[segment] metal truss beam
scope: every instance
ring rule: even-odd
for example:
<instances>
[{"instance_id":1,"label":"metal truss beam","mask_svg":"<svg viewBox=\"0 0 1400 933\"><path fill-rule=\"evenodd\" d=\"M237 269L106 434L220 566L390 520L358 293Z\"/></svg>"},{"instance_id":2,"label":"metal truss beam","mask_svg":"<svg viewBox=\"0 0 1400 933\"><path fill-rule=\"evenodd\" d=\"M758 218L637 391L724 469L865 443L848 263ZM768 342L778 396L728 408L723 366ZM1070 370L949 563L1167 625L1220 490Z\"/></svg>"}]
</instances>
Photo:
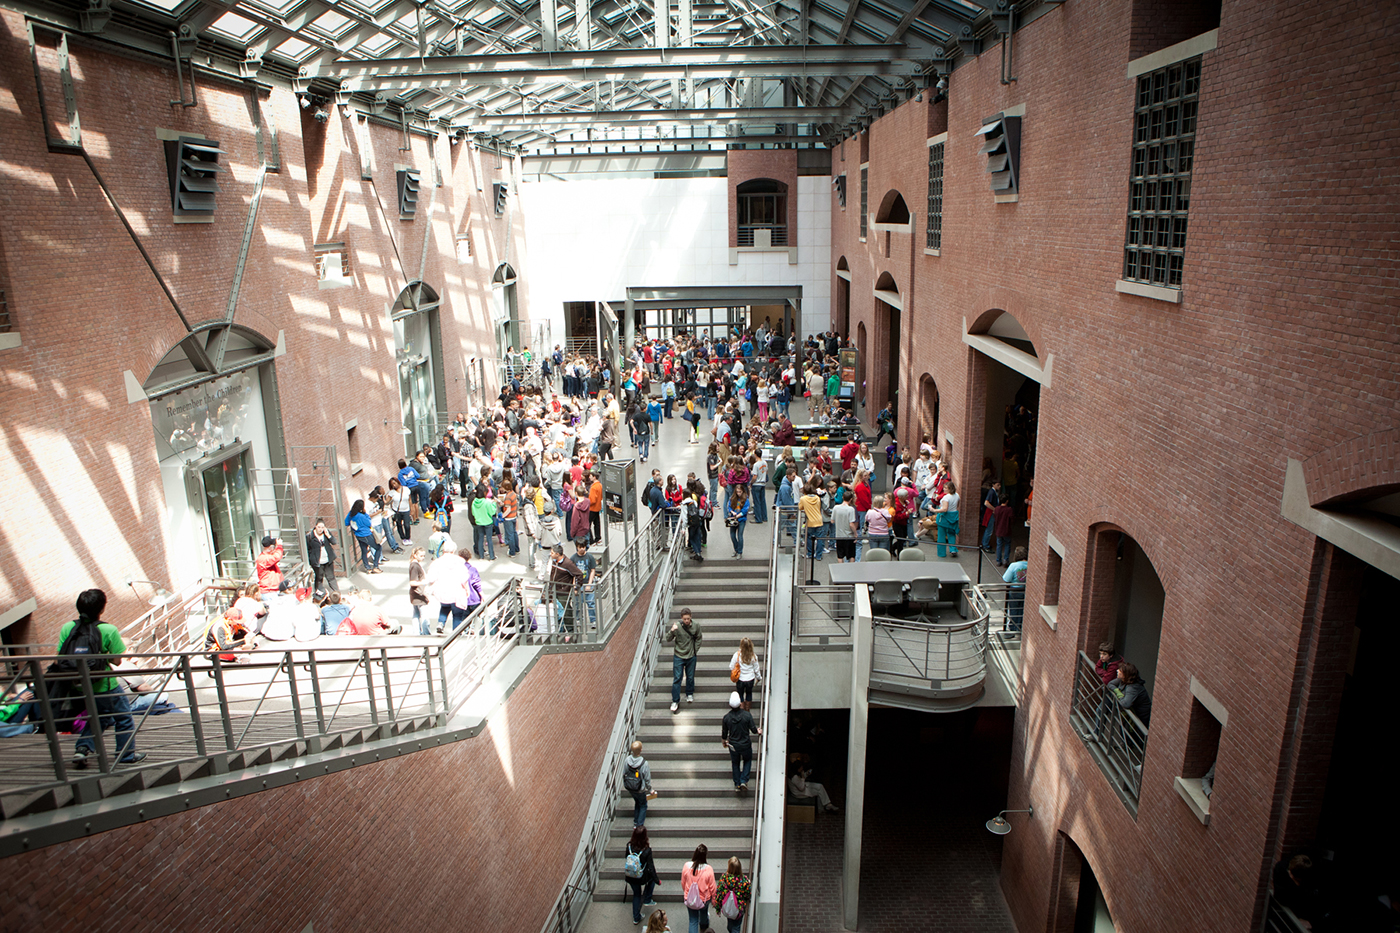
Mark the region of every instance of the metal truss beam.
<instances>
[{"instance_id":1,"label":"metal truss beam","mask_svg":"<svg viewBox=\"0 0 1400 933\"><path fill-rule=\"evenodd\" d=\"M454 128L477 130L496 128L522 130L537 127L560 128L641 123L648 124L683 124L692 123L721 125L732 123L767 125L778 123L842 123L857 115L856 111L840 108L796 107L792 108L749 108L731 109L595 111L568 113L462 114L454 122Z\"/></svg>"}]
</instances>

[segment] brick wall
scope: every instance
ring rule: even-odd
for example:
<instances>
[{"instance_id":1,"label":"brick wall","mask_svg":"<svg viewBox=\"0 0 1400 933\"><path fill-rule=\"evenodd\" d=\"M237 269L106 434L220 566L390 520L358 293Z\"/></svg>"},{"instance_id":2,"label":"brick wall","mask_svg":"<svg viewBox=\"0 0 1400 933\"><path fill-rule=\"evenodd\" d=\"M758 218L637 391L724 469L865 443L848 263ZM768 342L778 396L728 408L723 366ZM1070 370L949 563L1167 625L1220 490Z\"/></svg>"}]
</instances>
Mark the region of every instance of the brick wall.
<instances>
[{"instance_id":1,"label":"brick wall","mask_svg":"<svg viewBox=\"0 0 1400 933\"><path fill-rule=\"evenodd\" d=\"M958 68L949 79L942 256L886 248L876 230L859 242L857 139L845 142L851 199L844 212L833 201L832 264L844 257L851 271L850 333L866 332L867 410L876 411L891 356L871 288L888 271L903 297L900 442L916 441L919 377L926 372L938 384L941 428L953 434L958 478L980 474L989 362L961 340L1010 312L1028 334L1043 365L1053 355L1053 385L1042 389L1020 719L1014 744L1009 807L1035 804L1036 815L1007 837L1002 885L1021 930L1048 928L1064 908L1055 834L1066 833L1093 867L1121 929L1245 930L1256 915L1284 812L1296 826L1320 787L1314 765L1330 740L1328 718L1312 709L1334 703L1330 642L1307 668L1307 621L1320 599L1313 538L1279 516L1286 460L1307 462L1316 501L1394 489L1393 423L1400 392L1394 312L1400 291L1393 250L1400 226L1385 206L1400 197L1400 163L1391 146L1400 124L1388 97L1397 62L1394 8L1279 9L1252 1L1225 5L1216 50L1205 55L1183 298L1177 305L1119 293L1135 86L1123 69L1141 40L1160 48L1185 38L1165 26L1144 39L1145 6L1109 0L1078 0L1041 16L1016 36L1013 85L1000 84L997 48ZM1163 584L1166 597L1140 811L1131 817L1068 726L1076 651L1096 640L1096 561L1113 559L1094 538L1099 529L1122 529L1144 548ZM870 202L875 206L890 187L901 191L921 232L927 189L926 135L946 118L926 101L903 104L870 127ZM1185 757L1193 675L1227 707L1210 827L1201 827L1171 787ZM975 133L985 116L1024 103L1019 203L995 205ZM1065 543L1056 632L1038 620L1048 534ZM1295 719L1316 734L1291 740L1299 761L1288 762L1286 725ZM963 528L975 528L975 506L963 516Z\"/></svg>"},{"instance_id":2,"label":"brick wall","mask_svg":"<svg viewBox=\"0 0 1400 933\"><path fill-rule=\"evenodd\" d=\"M35 596L39 610L13 634L21 641L48 641L71 615L75 592L93 584L109 591L111 619L131 619L148 607L120 581L131 576L172 585L171 540L148 404L128 404L122 372L130 370L139 384L186 331L81 157L47 152L23 16L0 10L0 152L7 170L0 191L0 246L6 258L9 308L23 346L0 352L0 470L8 479L0 504L15 520L0 541L0 608ZM334 107L323 125L301 110L289 88L276 87L262 98L263 123L276 124L282 170L267 175L234 320L273 340L285 332L287 352L275 362L286 444L337 447L342 464L350 459L344 424L355 419L365 471L345 483L347 496L384 482L403 447L389 308L407 281L421 278L440 294L446 396L441 414L466 408L465 361L493 355L491 272L506 258L519 270L522 318L529 316L521 218L497 217L488 201L491 181L510 179L517 162L439 140L446 185L436 189L426 137L414 135L406 153L397 126L371 124L376 167L373 186L360 180L358 137ZM259 164L253 111L246 86L199 75L198 107L170 107L177 92L174 68L74 43L71 58L84 145L192 324L223 318ZM224 149L214 224L173 224L164 153L156 129L205 135ZM312 246L341 239L349 243L351 287L319 290ZM421 217L399 221L393 165L397 160L425 170ZM42 60L52 133L67 131L52 115L64 113L51 51ZM472 261L458 262L454 235L470 227L476 242Z\"/></svg>"},{"instance_id":3,"label":"brick wall","mask_svg":"<svg viewBox=\"0 0 1400 933\"><path fill-rule=\"evenodd\" d=\"M543 656L477 737L32 852L5 860L7 882L0 894L0 928L76 931L119 924L124 930L231 929L301 930L313 922L318 933L394 928L478 931L539 930L563 885L574 856L651 593L649 584L604 651Z\"/></svg>"},{"instance_id":4,"label":"brick wall","mask_svg":"<svg viewBox=\"0 0 1400 933\"><path fill-rule=\"evenodd\" d=\"M762 178L768 178L786 184L786 202L788 246L796 246L803 232L798 229L797 179L797 153L795 149L779 149L757 150L731 149L726 152L729 199L729 246L738 246L737 186L745 182Z\"/></svg>"}]
</instances>

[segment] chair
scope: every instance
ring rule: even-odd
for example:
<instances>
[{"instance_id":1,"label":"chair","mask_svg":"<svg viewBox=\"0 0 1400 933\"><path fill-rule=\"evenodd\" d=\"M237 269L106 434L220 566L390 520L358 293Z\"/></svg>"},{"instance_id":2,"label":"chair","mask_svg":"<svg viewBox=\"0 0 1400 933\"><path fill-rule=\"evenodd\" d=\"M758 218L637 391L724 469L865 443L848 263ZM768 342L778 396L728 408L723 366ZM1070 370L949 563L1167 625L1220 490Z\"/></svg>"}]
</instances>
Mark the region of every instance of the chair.
<instances>
[{"instance_id":1,"label":"chair","mask_svg":"<svg viewBox=\"0 0 1400 933\"><path fill-rule=\"evenodd\" d=\"M871 584L871 601L873 609L887 608L901 606L904 600L903 585L900 580L879 580Z\"/></svg>"},{"instance_id":2,"label":"chair","mask_svg":"<svg viewBox=\"0 0 1400 933\"><path fill-rule=\"evenodd\" d=\"M937 621L928 617L927 610L940 601L941 591L941 581L934 577L916 577L911 581L909 599L911 604L922 604L924 609L917 618L921 621Z\"/></svg>"},{"instance_id":3,"label":"chair","mask_svg":"<svg viewBox=\"0 0 1400 933\"><path fill-rule=\"evenodd\" d=\"M901 551L898 559L903 562L921 562L925 560L925 555L919 548L911 546Z\"/></svg>"},{"instance_id":4,"label":"chair","mask_svg":"<svg viewBox=\"0 0 1400 933\"><path fill-rule=\"evenodd\" d=\"M864 552L861 562L881 562L890 561L892 558L890 551L882 548L867 548Z\"/></svg>"}]
</instances>

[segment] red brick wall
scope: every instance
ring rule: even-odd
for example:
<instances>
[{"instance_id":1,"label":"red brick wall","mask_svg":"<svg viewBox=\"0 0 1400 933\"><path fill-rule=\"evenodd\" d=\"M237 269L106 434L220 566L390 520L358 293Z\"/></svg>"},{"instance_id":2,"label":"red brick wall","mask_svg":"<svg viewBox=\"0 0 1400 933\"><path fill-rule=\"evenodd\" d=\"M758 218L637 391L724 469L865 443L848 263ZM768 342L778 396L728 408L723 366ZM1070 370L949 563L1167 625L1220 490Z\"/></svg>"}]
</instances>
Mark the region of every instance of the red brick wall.
<instances>
[{"instance_id":1,"label":"red brick wall","mask_svg":"<svg viewBox=\"0 0 1400 933\"><path fill-rule=\"evenodd\" d=\"M18 639L51 641L81 588L101 585L113 599L108 617L128 620L148 608L121 580L132 576L172 584L171 551L148 405L127 403L123 370L144 382L156 362L184 335L183 327L81 157L47 152L23 16L6 10L0 13L0 128L6 177L0 191L0 246L6 258L9 308L23 346L0 352L0 472L8 479L0 508L25 520L0 539L0 608L35 597L39 608ZM523 262L523 223L496 217L487 200L492 180L508 179L515 166L460 144L441 154L447 185L434 190L426 138L417 134L404 154L398 127L371 126L376 155L374 189L361 180L352 124L333 109L326 125L304 116L289 88L275 88L261 106L278 131L282 171L267 176L234 321L274 339L285 331L287 353L275 362L287 445L336 445L343 463L349 454L344 425L355 418L365 472L346 482L347 494L384 482L403 447L397 428L400 406L388 309L407 279L422 278L440 294L447 413L465 407L464 360L493 354L491 272L507 257L521 274L521 317L528 315L527 264ZM198 107L169 107L177 93L174 68L109 54L75 42L71 56L84 145L192 323L223 318L259 164L245 87L200 74ZM164 155L156 128L203 135L221 142L223 166L214 224L173 224ZM352 288L318 290L312 246L344 238L349 245ZM398 221L393 165L398 160L424 168L423 216L411 222ZM476 241L473 261L459 264L453 236L470 224ZM62 99L46 70L47 107L63 115ZM423 226L432 228L424 263Z\"/></svg>"},{"instance_id":2,"label":"red brick wall","mask_svg":"<svg viewBox=\"0 0 1400 933\"><path fill-rule=\"evenodd\" d=\"M1307 809L1316 774L1285 765L1285 728L1303 702L1329 704L1327 663L1299 671L1309 609L1317 601L1313 538L1279 515L1286 461L1301 459L1330 495L1385 491L1395 482L1390 432L1400 395L1394 309L1400 302L1400 277L1392 253L1400 225L1388 207L1400 194L1400 162L1390 145L1400 124L1387 95L1400 55L1390 37L1400 25L1395 8L1290 9L1243 1L1224 8L1217 50L1205 56L1183 299L1179 305L1119 294L1134 94L1124 69L1135 45L1133 8L1125 2L1082 0L1050 11L1017 34L1013 85L1001 85L996 48L950 75L942 256L922 254L930 104L908 102L870 127L870 202L897 187L915 213L915 248L886 250L878 232L859 242L857 141L846 142L851 207L833 207L832 264L844 256L851 270L851 333L867 329L868 411L878 407L888 356L871 288L888 271L904 297L900 441L912 443L918 422L916 380L927 371L939 385L941 426L955 436L955 466L970 482L981 470L987 363L961 340L1008 311L1023 325L1043 363L1053 354L1053 385L1042 389L1021 703L1008 806L1035 805L1036 817L1007 838L1002 884L1021 930L1044 929L1057 912L1055 833L1071 836L1095 870L1120 929L1246 930L1255 915L1282 813ZM1093 527L1121 527L1149 554L1167 592L1140 811L1132 818L1068 726L1076 651L1091 640ZM1227 707L1210 827L1201 827L1171 787L1185 754L1193 675ZM1019 203L995 205L975 132L985 116L1024 103ZM1039 621L1040 571L1050 533L1065 544L1056 632ZM1317 757L1324 742L1297 739L1300 757ZM1309 711L1308 723L1326 740L1327 718Z\"/></svg>"},{"instance_id":3,"label":"red brick wall","mask_svg":"<svg viewBox=\"0 0 1400 933\"><path fill-rule=\"evenodd\" d=\"M221 929L302 930L309 921L326 933L393 928L473 931L538 930L568 877L650 596L649 584L604 652L543 656L482 732L474 738L8 858L0 905L3 929L71 931L110 927L116 917L124 930Z\"/></svg>"},{"instance_id":4,"label":"red brick wall","mask_svg":"<svg viewBox=\"0 0 1400 933\"><path fill-rule=\"evenodd\" d=\"M745 182L761 178L769 178L787 185L786 201L788 245L795 248L803 232L798 229L797 182L797 154L795 149L775 150L755 150L733 149L726 152L729 199L729 245L734 248L738 243L737 186Z\"/></svg>"}]
</instances>

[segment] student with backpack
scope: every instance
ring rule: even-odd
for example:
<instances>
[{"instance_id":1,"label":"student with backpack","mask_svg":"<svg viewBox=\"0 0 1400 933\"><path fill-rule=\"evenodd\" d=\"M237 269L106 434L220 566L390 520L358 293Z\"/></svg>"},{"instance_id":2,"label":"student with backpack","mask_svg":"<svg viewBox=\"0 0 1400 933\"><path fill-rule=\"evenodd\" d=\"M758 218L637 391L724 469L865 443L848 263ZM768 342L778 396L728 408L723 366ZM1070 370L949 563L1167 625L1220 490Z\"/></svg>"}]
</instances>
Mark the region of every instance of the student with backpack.
<instances>
[{"instance_id":1,"label":"student with backpack","mask_svg":"<svg viewBox=\"0 0 1400 933\"><path fill-rule=\"evenodd\" d=\"M708 854L707 846L700 844L695 850L691 861L684 863L681 873L681 885L683 900L689 914L689 933L699 933L710 928L708 906L716 898L717 888L713 870L706 862Z\"/></svg>"},{"instance_id":2,"label":"student with backpack","mask_svg":"<svg viewBox=\"0 0 1400 933\"><path fill-rule=\"evenodd\" d=\"M725 919L728 933L739 933L751 899L751 879L743 874L741 860L736 856L728 859L727 872L717 880L717 893L714 903L717 912Z\"/></svg>"},{"instance_id":3,"label":"student with backpack","mask_svg":"<svg viewBox=\"0 0 1400 933\"><path fill-rule=\"evenodd\" d=\"M102 589L91 588L80 593L76 601L79 618L65 624L60 631L58 655L63 656L48 669L52 674L67 675L50 690L52 696L61 693L82 697L81 677L78 658L106 655L113 657L89 661L87 667L90 674L109 671L111 661L124 652L124 643L116 626L100 621L108 599ZM123 764L137 763L147 755L134 749L135 728L126 694L117 678L97 676L90 678L102 731L115 730L117 761ZM86 768L88 759L96 748L90 721L84 727L76 744L72 767L80 770Z\"/></svg>"},{"instance_id":4,"label":"student with backpack","mask_svg":"<svg viewBox=\"0 0 1400 933\"><path fill-rule=\"evenodd\" d=\"M640 925L642 918L640 909L644 906L656 906L653 897L654 890L660 880L656 870L646 828L638 823L634 828L626 849L623 868L625 880L632 889L632 911L635 925Z\"/></svg>"},{"instance_id":5,"label":"student with backpack","mask_svg":"<svg viewBox=\"0 0 1400 933\"><path fill-rule=\"evenodd\" d=\"M649 797L655 795L652 785L649 764L642 755L643 744L639 741L634 741L630 748L630 754L624 760L623 787L632 797L634 804L634 826L641 826L645 823Z\"/></svg>"}]
</instances>

